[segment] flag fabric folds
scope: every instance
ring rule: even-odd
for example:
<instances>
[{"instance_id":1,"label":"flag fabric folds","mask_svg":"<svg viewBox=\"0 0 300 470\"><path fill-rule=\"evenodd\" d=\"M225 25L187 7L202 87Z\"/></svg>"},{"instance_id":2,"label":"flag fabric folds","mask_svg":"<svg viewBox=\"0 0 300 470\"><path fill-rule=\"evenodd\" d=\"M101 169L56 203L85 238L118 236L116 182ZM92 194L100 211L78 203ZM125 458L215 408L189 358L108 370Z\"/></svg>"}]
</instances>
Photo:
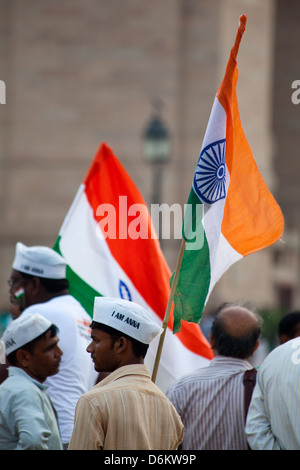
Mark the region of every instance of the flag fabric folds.
<instances>
[{"instance_id":1,"label":"flag fabric folds","mask_svg":"<svg viewBox=\"0 0 300 470\"><path fill-rule=\"evenodd\" d=\"M70 293L79 300L88 313L92 316L94 297L99 295L125 298L137 302L149 310L161 326L170 293L169 280L171 273L162 252L146 205L139 191L111 149L104 142L100 147L83 182L80 186L76 196L64 220L54 247L68 262L67 275ZM171 315L166 335L164 348L159 365L156 383L163 391L175 379L190 371L205 365L213 356L211 349L197 324L184 325L179 335L172 334L173 319ZM155 360L159 338L150 345L145 361L151 370Z\"/></svg>"},{"instance_id":2,"label":"flag fabric folds","mask_svg":"<svg viewBox=\"0 0 300 470\"><path fill-rule=\"evenodd\" d=\"M193 225L193 232L199 233L197 243L183 231L186 244L174 297L174 332L180 331L182 320L198 323L211 292L216 283L230 266L241 259L276 242L282 236L284 223L281 210L267 187L258 169L243 131L239 114L236 90L238 72L236 59L241 39L245 30L247 17L244 15L240 17L240 22L234 45L231 51L224 78L216 94L202 145L187 205L192 207L184 221L186 225Z\"/></svg>"}]
</instances>

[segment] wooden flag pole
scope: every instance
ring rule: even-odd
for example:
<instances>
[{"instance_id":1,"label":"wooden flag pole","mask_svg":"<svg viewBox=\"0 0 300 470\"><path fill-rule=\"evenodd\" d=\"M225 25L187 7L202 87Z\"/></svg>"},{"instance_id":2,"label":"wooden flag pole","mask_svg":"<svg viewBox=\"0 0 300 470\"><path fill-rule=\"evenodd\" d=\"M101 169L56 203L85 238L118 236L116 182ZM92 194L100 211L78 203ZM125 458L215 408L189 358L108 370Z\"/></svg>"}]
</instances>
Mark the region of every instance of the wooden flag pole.
<instances>
[{"instance_id":1,"label":"wooden flag pole","mask_svg":"<svg viewBox=\"0 0 300 470\"><path fill-rule=\"evenodd\" d=\"M153 370L152 375L152 381L154 382L156 381L157 373L162 351L162 349L169 320L170 313L177 284L177 282L180 270L184 252L186 243L186 239L182 238L181 246L180 249L175 269L174 276L169 297L164 318L162 328L163 326L163 331L160 337L160 339L157 352Z\"/></svg>"}]
</instances>

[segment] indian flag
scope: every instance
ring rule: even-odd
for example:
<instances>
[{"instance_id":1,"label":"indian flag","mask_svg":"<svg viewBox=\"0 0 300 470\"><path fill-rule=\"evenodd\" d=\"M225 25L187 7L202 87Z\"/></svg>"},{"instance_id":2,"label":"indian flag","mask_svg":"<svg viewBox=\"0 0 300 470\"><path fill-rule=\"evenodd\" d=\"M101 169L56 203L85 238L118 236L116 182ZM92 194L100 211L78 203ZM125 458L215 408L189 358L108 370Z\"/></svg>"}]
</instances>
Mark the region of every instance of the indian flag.
<instances>
[{"instance_id":1,"label":"indian flag","mask_svg":"<svg viewBox=\"0 0 300 470\"><path fill-rule=\"evenodd\" d=\"M94 297L99 295L123 298L134 301L148 309L158 323L162 324L170 292L169 280L171 273L162 252L146 205L139 191L111 149L104 142L100 147L83 182L80 187L62 225L54 248L68 261L67 276L70 286L69 292L78 300L92 317ZM157 385L165 391L170 383L185 373L205 365L214 356L198 325L186 324L178 335L172 334L173 320L171 315L165 338L164 350L160 360L156 381ZM151 344L145 362L152 371L157 352L159 338Z\"/></svg>"},{"instance_id":2,"label":"indian flag","mask_svg":"<svg viewBox=\"0 0 300 470\"><path fill-rule=\"evenodd\" d=\"M189 196L188 204L191 208L184 221L184 226L188 226L190 230L183 230L183 236L186 242L174 296L174 332L180 331L182 320L199 323L204 308L214 286L228 268L237 261L276 242L282 236L284 224L281 210L267 187L258 169L243 131L239 114L236 90L238 72L236 59L241 39L245 30L247 17L243 14L240 18L240 22L234 45L231 51L224 78L214 100ZM191 237L191 227L197 234L197 239Z\"/></svg>"}]
</instances>

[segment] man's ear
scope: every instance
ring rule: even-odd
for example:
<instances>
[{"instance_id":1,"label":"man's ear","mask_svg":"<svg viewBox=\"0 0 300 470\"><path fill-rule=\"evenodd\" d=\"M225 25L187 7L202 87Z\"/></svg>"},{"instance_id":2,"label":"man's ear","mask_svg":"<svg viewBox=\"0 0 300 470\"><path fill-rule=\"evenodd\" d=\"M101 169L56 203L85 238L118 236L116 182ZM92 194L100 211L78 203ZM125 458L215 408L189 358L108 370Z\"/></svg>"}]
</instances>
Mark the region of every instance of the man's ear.
<instances>
[{"instance_id":1,"label":"man's ear","mask_svg":"<svg viewBox=\"0 0 300 470\"><path fill-rule=\"evenodd\" d=\"M123 354L126 350L128 348L128 344L129 342L127 338L123 336L121 336L115 341L114 345L116 348L116 352Z\"/></svg>"},{"instance_id":2,"label":"man's ear","mask_svg":"<svg viewBox=\"0 0 300 470\"><path fill-rule=\"evenodd\" d=\"M215 349L215 341L211 333L210 334L209 336L211 348L212 350Z\"/></svg>"},{"instance_id":3,"label":"man's ear","mask_svg":"<svg viewBox=\"0 0 300 470\"><path fill-rule=\"evenodd\" d=\"M29 364L31 355L28 351L21 349L19 349L16 353L16 358L19 365L23 368L27 368Z\"/></svg>"},{"instance_id":4,"label":"man's ear","mask_svg":"<svg viewBox=\"0 0 300 470\"><path fill-rule=\"evenodd\" d=\"M253 353L254 355L254 353L258 348L260 344L260 341L258 340L254 348Z\"/></svg>"},{"instance_id":5,"label":"man's ear","mask_svg":"<svg viewBox=\"0 0 300 470\"><path fill-rule=\"evenodd\" d=\"M25 306L28 307L37 303L42 302L51 298L51 296L45 288L42 283L40 278L34 276L27 280L25 287Z\"/></svg>"},{"instance_id":6,"label":"man's ear","mask_svg":"<svg viewBox=\"0 0 300 470\"><path fill-rule=\"evenodd\" d=\"M26 288L27 292L30 292L31 295L36 296L39 292L41 288L41 283L39 278L35 276L34 276L28 280Z\"/></svg>"}]
</instances>

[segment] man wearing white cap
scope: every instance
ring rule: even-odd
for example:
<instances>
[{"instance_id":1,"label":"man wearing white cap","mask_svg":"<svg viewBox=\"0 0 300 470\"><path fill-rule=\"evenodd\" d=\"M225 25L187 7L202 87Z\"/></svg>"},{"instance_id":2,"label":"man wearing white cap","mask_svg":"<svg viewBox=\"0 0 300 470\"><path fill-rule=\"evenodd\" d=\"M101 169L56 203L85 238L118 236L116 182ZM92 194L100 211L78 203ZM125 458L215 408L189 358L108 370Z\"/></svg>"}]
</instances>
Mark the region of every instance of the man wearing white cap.
<instances>
[{"instance_id":1,"label":"man wearing white cap","mask_svg":"<svg viewBox=\"0 0 300 470\"><path fill-rule=\"evenodd\" d=\"M150 342L162 332L162 328L156 323L145 309L133 302L105 297L95 297L92 327L91 342L87 349L91 356L96 370L110 372L110 374L80 398L76 407L74 429L68 450L176 450L183 439L183 426L180 418L173 405L155 384L151 381L148 369L144 363L144 359Z\"/></svg>"},{"instance_id":2,"label":"man wearing white cap","mask_svg":"<svg viewBox=\"0 0 300 470\"><path fill-rule=\"evenodd\" d=\"M59 373L52 377L47 378L46 382L51 400L58 414L58 418L63 445L67 448L73 428L75 407L79 397L87 391L96 383L97 375L93 368L86 348L90 340L90 328L91 318L74 297L68 294L68 282L66 278L66 260L49 247L37 246L28 247L19 242L16 246L16 253L9 282L11 303L18 302L22 317L36 311L56 325L59 329L60 345L63 352L62 362Z\"/></svg>"},{"instance_id":3,"label":"man wearing white cap","mask_svg":"<svg viewBox=\"0 0 300 470\"><path fill-rule=\"evenodd\" d=\"M0 386L0 450L62 450L62 445L56 415L47 392L47 388L43 383L47 377L58 372L62 352L58 346L57 327L36 312L34 315L22 316L9 324L3 335L2 340L10 363L9 376Z\"/></svg>"}]
</instances>

